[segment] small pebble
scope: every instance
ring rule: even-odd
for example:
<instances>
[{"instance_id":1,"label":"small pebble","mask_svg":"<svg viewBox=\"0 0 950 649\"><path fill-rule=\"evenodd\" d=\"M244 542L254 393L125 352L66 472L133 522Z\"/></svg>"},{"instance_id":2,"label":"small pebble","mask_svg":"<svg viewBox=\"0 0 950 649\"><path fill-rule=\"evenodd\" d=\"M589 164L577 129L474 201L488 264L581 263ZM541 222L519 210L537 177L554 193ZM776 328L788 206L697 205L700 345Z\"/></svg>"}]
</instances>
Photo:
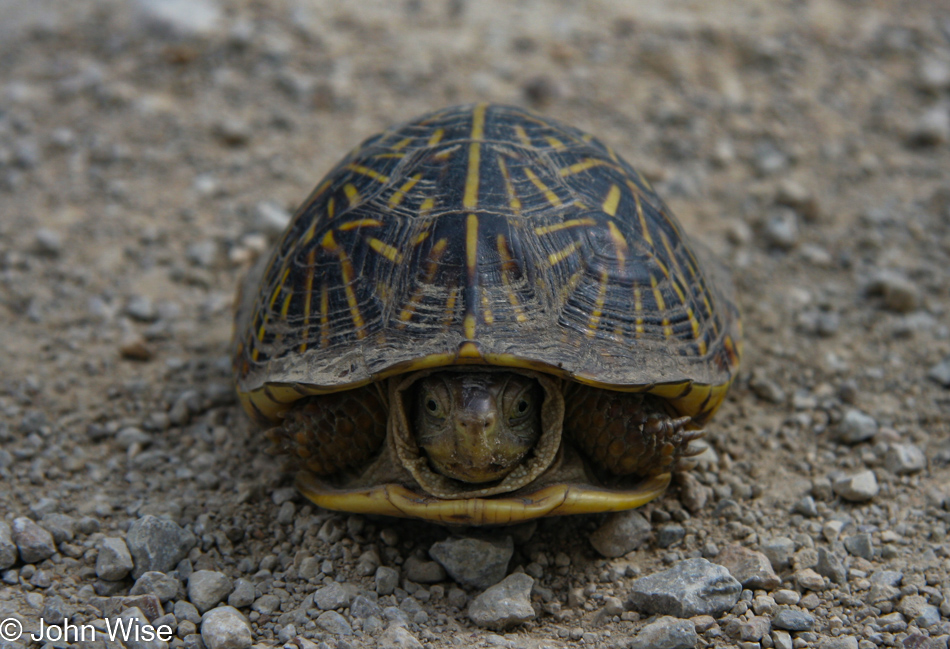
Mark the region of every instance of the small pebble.
<instances>
[{"instance_id":1,"label":"small pebble","mask_svg":"<svg viewBox=\"0 0 950 649\"><path fill-rule=\"evenodd\" d=\"M918 472L926 468L927 464L927 459L923 451L915 445L911 444L889 444L885 453L884 464L886 469L890 472L896 475L904 475Z\"/></svg>"},{"instance_id":2,"label":"small pebble","mask_svg":"<svg viewBox=\"0 0 950 649\"><path fill-rule=\"evenodd\" d=\"M775 628L790 631L810 631L815 627L816 621L815 617L809 613L798 609L787 607L780 607L772 619L772 626Z\"/></svg>"},{"instance_id":3,"label":"small pebble","mask_svg":"<svg viewBox=\"0 0 950 649\"><path fill-rule=\"evenodd\" d=\"M424 645L407 629L404 626L392 625L380 636L378 646L382 649L423 649Z\"/></svg>"},{"instance_id":4,"label":"small pebble","mask_svg":"<svg viewBox=\"0 0 950 649\"><path fill-rule=\"evenodd\" d=\"M923 113L913 126L909 135L909 142L914 145L923 146L935 146L944 144L950 140L950 112L946 104L937 104Z\"/></svg>"},{"instance_id":5,"label":"small pebble","mask_svg":"<svg viewBox=\"0 0 950 649\"><path fill-rule=\"evenodd\" d=\"M876 420L872 417L856 409L849 409L844 416L838 425L836 431L836 439L847 444L857 444L871 439L878 433L878 425Z\"/></svg>"},{"instance_id":6,"label":"small pebble","mask_svg":"<svg viewBox=\"0 0 950 649\"><path fill-rule=\"evenodd\" d=\"M272 239L279 237L287 227L291 219L291 214L276 202L271 200L260 201L255 207L252 226L255 230L260 232Z\"/></svg>"},{"instance_id":7,"label":"small pebble","mask_svg":"<svg viewBox=\"0 0 950 649\"><path fill-rule=\"evenodd\" d=\"M149 571L142 574L135 582L130 591L130 595L138 595L151 594L158 598L163 603L169 601L178 599L181 589L181 583L175 578L170 575L157 571Z\"/></svg>"},{"instance_id":8,"label":"small pebble","mask_svg":"<svg viewBox=\"0 0 950 649\"><path fill-rule=\"evenodd\" d=\"M136 0L132 4L136 11L139 20L153 35L178 39L207 35L216 31L220 27L224 17L222 9L216 0ZM208 649L218 649L216 646Z\"/></svg>"},{"instance_id":9,"label":"small pebble","mask_svg":"<svg viewBox=\"0 0 950 649\"><path fill-rule=\"evenodd\" d=\"M766 243L772 247L787 251L792 249L798 244L800 235L797 215L795 211L789 208L781 207L773 209L769 212L764 223L763 232Z\"/></svg>"},{"instance_id":10,"label":"small pebble","mask_svg":"<svg viewBox=\"0 0 950 649\"><path fill-rule=\"evenodd\" d=\"M246 579L241 578L234 581L234 587L227 601L228 605L235 608L243 608L248 607L254 602L255 596L255 588L253 584Z\"/></svg>"},{"instance_id":11,"label":"small pebble","mask_svg":"<svg viewBox=\"0 0 950 649\"><path fill-rule=\"evenodd\" d=\"M253 641L250 627L244 616L235 608L228 606L222 606L211 610L203 615L201 625L201 638L208 649L248 649Z\"/></svg>"},{"instance_id":12,"label":"small pebble","mask_svg":"<svg viewBox=\"0 0 950 649\"><path fill-rule=\"evenodd\" d=\"M603 556L609 558L620 557L644 545L650 538L653 528L640 512L635 510L629 510L610 515L607 521L589 536L590 541L593 547Z\"/></svg>"},{"instance_id":13,"label":"small pebble","mask_svg":"<svg viewBox=\"0 0 950 649\"><path fill-rule=\"evenodd\" d=\"M787 568L791 565L791 560L795 550L795 545L793 540L786 537L775 537L764 541L760 545L761 552L766 556L774 570L783 570Z\"/></svg>"},{"instance_id":14,"label":"small pebble","mask_svg":"<svg viewBox=\"0 0 950 649\"><path fill-rule=\"evenodd\" d=\"M118 581L124 579L132 570L134 566L131 555L124 539L115 537L104 537L98 545L98 554L95 567L96 575L101 579L108 581Z\"/></svg>"},{"instance_id":15,"label":"small pebble","mask_svg":"<svg viewBox=\"0 0 950 649\"><path fill-rule=\"evenodd\" d=\"M170 520L150 515L146 515L133 522L128 531L126 541L134 561L133 577L137 578L149 571L155 571L166 573L174 569L196 543L195 535Z\"/></svg>"},{"instance_id":16,"label":"small pebble","mask_svg":"<svg viewBox=\"0 0 950 649\"><path fill-rule=\"evenodd\" d=\"M774 647L774 649L793 649L793 643L790 635L787 631L781 630L773 630L771 634Z\"/></svg>"},{"instance_id":17,"label":"small pebble","mask_svg":"<svg viewBox=\"0 0 950 649\"><path fill-rule=\"evenodd\" d=\"M843 564L838 556L824 547L818 547L818 561L815 570L818 574L828 578L833 582L843 586L847 581L847 572Z\"/></svg>"},{"instance_id":18,"label":"small pebble","mask_svg":"<svg viewBox=\"0 0 950 649\"><path fill-rule=\"evenodd\" d=\"M231 592L233 587L232 580L226 575L220 572L208 570L197 570L188 577L188 598L197 608L200 613L204 613L226 599Z\"/></svg>"},{"instance_id":19,"label":"small pebble","mask_svg":"<svg viewBox=\"0 0 950 649\"><path fill-rule=\"evenodd\" d=\"M694 622L687 619L680 619L670 616L663 616L642 628L632 640L625 645L627 649L693 649L698 644L699 640Z\"/></svg>"},{"instance_id":20,"label":"small pebble","mask_svg":"<svg viewBox=\"0 0 950 649\"><path fill-rule=\"evenodd\" d=\"M732 608L736 603L742 590L741 584L722 566L711 563L705 559L688 559L679 562L669 569L638 579L631 584L629 602L632 608L648 614L672 615L681 618L687 618L699 615L718 615Z\"/></svg>"},{"instance_id":21,"label":"small pebble","mask_svg":"<svg viewBox=\"0 0 950 649\"><path fill-rule=\"evenodd\" d=\"M154 322L158 317L158 312L151 299L143 295L136 295L129 298L125 308L126 315L140 322Z\"/></svg>"},{"instance_id":22,"label":"small pebble","mask_svg":"<svg viewBox=\"0 0 950 649\"><path fill-rule=\"evenodd\" d=\"M868 533L860 533L845 537L843 544L845 548L851 555L870 561L874 558L874 547L872 535Z\"/></svg>"},{"instance_id":23,"label":"small pebble","mask_svg":"<svg viewBox=\"0 0 950 649\"><path fill-rule=\"evenodd\" d=\"M320 610L333 610L342 608L348 606L353 599L354 595L351 591L339 583L334 581L319 589L314 594L314 603Z\"/></svg>"},{"instance_id":24,"label":"small pebble","mask_svg":"<svg viewBox=\"0 0 950 649\"><path fill-rule=\"evenodd\" d=\"M11 527L4 521L0 519L0 570L8 568L16 563L18 554L18 550L15 542L13 541Z\"/></svg>"},{"instance_id":25,"label":"small pebble","mask_svg":"<svg viewBox=\"0 0 950 649\"><path fill-rule=\"evenodd\" d=\"M833 487L836 494L845 500L853 502L864 502L873 499L877 494L880 489L873 471L868 470L853 475L841 477L834 482Z\"/></svg>"},{"instance_id":26,"label":"small pebble","mask_svg":"<svg viewBox=\"0 0 950 649\"><path fill-rule=\"evenodd\" d=\"M801 596L797 591L785 589L774 591L773 596L776 603L782 605L795 605L799 603Z\"/></svg>"},{"instance_id":27,"label":"small pebble","mask_svg":"<svg viewBox=\"0 0 950 649\"><path fill-rule=\"evenodd\" d=\"M38 563L50 557L56 553L56 547L52 535L27 517L14 518L11 528L11 540L17 546L21 560L25 563L30 564Z\"/></svg>"},{"instance_id":28,"label":"small pebble","mask_svg":"<svg viewBox=\"0 0 950 649\"><path fill-rule=\"evenodd\" d=\"M57 232L42 227L35 232L35 249L40 254L54 257L59 255L62 251L63 245L62 238Z\"/></svg>"},{"instance_id":29,"label":"small pebble","mask_svg":"<svg viewBox=\"0 0 950 649\"><path fill-rule=\"evenodd\" d=\"M316 619L316 624L329 633L338 636L344 635L346 636L353 635L353 629L344 617L338 612L331 610L326 610L319 615Z\"/></svg>"},{"instance_id":30,"label":"small pebble","mask_svg":"<svg viewBox=\"0 0 950 649\"><path fill-rule=\"evenodd\" d=\"M375 588L378 595L382 596L391 595L398 584L399 576L398 571L390 567L385 566L381 566L376 570L375 577Z\"/></svg>"},{"instance_id":31,"label":"small pebble","mask_svg":"<svg viewBox=\"0 0 950 649\"><path fill-rule=\"evenodd\" d=\"M885 308L898 313L908 313L918 308L921 302L920 292L916 285L899 272L890 270L878 272L872 279L866 289L868 294L872 296L882 296Z\"/></svg>"},{"instance_id":32,"label":"small pebble","mask_svg":"<svg viewBox=\"0 0 950 649\"><path fill-rule=\"evenodd\" d=\"M716 563L727 568L731 575L745 587L751 589L758 589L771 590L778 587L781 581L774 571L770 560L766 554L749 549L737 544L733 544L724 548L716 558Z\"/></svg>"},{"instance_id":33,"label":"small pebble","mask_svg":"<svg viewBox=\"0 0 950 649\"><path fill-rule=\"evenodd\" d=\"M931 367L927 374L928 378L936 382L946 388L950 388L950 356L939 363Z\"/></svg>"},{"instance_id":34,"label":"small pebble","mask_svg":"<svg viewBox=\"0 0 950 649\"><path fill-rule=\"evenodd\" d=\"M519 625L535 618L536 614L532 606L530 597L534 579L523 573L514 573L495 585L489 588L473 599L468 608L468 616L477 626L499 630Z\"/></svg>"},{"instance_id":35,"label":"small pebble","mask_svg":"<svg viewBox=\"0 0 950 649\"><path fill-rule=\"evenodd\" d=\"M817 649L859 649L858 641L855 636L847 635L840 636L823 638L819 644Z\"/></svg>"}]
</instances>

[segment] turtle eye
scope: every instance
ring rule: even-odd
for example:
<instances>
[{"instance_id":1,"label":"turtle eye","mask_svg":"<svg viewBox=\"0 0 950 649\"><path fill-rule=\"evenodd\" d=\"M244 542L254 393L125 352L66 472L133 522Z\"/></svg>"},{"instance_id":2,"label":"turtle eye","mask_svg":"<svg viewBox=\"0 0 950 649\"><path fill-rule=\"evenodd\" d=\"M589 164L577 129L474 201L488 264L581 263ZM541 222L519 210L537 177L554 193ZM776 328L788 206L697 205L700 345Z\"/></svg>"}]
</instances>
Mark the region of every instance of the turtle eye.
<instances>
[{"instance_id":1,"label":"turtle eye","mask_svg":"<svg viewBox=\"0 0 950 649\"><path fill-rule=\"evenodd\" d=\"M431 418L442 419L446 418L448 413L447 403L450 398L443 384L432 379L425 379L419 387L420 387L416 400L416 412Z\"/></svg>"},{"instance_id":2,"label":"turtle eye","mask_svg":"<svg viewBox=\"0 0 950 649\"><path fill-rule=\"evenodd\" d=\"M426 402L426 407L429 412L435 414L438 410L438 404L434 399L430 398Z\"/></svg>"},{"instance_id":3,"label":"turtle eye","mask_svg":"<svg viewBox=\"0 0 950 649\"><path fill-rule=\"evenodd\" d=\"M516 409L519 414L523 414L527 412L529 408L529 404L526 399L522 398L518 402Z\"/></svg>"}]
</instances>

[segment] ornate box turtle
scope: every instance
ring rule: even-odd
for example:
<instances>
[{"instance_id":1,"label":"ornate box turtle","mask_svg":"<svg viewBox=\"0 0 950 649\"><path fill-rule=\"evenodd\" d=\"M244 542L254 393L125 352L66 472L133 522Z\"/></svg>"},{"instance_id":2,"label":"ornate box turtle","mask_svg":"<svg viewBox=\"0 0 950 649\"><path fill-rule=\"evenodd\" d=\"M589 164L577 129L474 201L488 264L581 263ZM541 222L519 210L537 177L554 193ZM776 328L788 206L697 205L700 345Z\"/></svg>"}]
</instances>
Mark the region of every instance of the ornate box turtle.
<instances>
[{"instance_id":1,"label":"ornate box turtle","mask_svg":"<svg viewBox=\"0 0 950 649\"><path fill-rule=\"evenodd\" d=\"M519 108L481 104L436 111L368 139L334 168L303 203L272 254L249 273L238 300L234 352L236 383L242 405L279 449L301 458L297 487L323 508L473 524L502 524L540 516L618 510L639 506L663 493L678 459L690 453L689 443L721 404L740 362L740 323L728 280L699 248L690 245L676 220L645 179L612 150L588 134Z\"/></svg>"}]
</instances>

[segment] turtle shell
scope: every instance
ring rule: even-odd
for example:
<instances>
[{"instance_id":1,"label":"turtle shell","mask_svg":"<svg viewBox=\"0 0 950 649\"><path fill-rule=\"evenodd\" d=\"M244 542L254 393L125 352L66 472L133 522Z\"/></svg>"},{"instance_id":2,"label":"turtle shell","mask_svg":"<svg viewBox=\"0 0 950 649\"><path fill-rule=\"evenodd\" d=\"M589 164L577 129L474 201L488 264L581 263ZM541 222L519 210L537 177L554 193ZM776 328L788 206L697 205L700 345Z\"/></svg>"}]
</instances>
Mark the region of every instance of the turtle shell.
<instances>
[{"instance_id":1,"label":"turtle shell","mask_svg":"<svg viewBox=\"0 0 950 649\"><path fill-rule=\"evenodd\" d=\"M688 237L647 181L616 153L591 135L517 107L480 104L438 110L365 140L327 175L299 208L271 256L250 273L238 302L234 362L238 392L247 411L261 423L278 421L293 402L305 396L346 390L402 373L438 367L471 364L523 368L603 388L657 393L700 427L719 406L739 364L740 323L728 280Z\"/></svg>"}]
</instances>

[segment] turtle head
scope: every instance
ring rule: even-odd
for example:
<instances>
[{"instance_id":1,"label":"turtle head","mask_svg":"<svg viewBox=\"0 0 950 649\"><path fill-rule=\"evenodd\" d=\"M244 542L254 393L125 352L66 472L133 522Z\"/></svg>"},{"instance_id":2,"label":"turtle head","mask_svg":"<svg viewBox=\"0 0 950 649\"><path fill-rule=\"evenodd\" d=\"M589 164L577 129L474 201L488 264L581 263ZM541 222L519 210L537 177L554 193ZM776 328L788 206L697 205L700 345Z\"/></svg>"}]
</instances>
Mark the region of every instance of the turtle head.
<instances>
[{"instance_id":1,"label":"turtle head","mask_svg":"<svg viewBox=\"0 0 950 649\"><path fill-rule=\"evenodd\" d=\"M510 473L536 445L541 435L541 407L544 392L536 380L513 372L462 372L444 371L428 375L416 383L411 412L411 427L420 448L424 450L433 469L444 476L469 483L483 483L501 479Z\"/></svg>"}]
</instances>

